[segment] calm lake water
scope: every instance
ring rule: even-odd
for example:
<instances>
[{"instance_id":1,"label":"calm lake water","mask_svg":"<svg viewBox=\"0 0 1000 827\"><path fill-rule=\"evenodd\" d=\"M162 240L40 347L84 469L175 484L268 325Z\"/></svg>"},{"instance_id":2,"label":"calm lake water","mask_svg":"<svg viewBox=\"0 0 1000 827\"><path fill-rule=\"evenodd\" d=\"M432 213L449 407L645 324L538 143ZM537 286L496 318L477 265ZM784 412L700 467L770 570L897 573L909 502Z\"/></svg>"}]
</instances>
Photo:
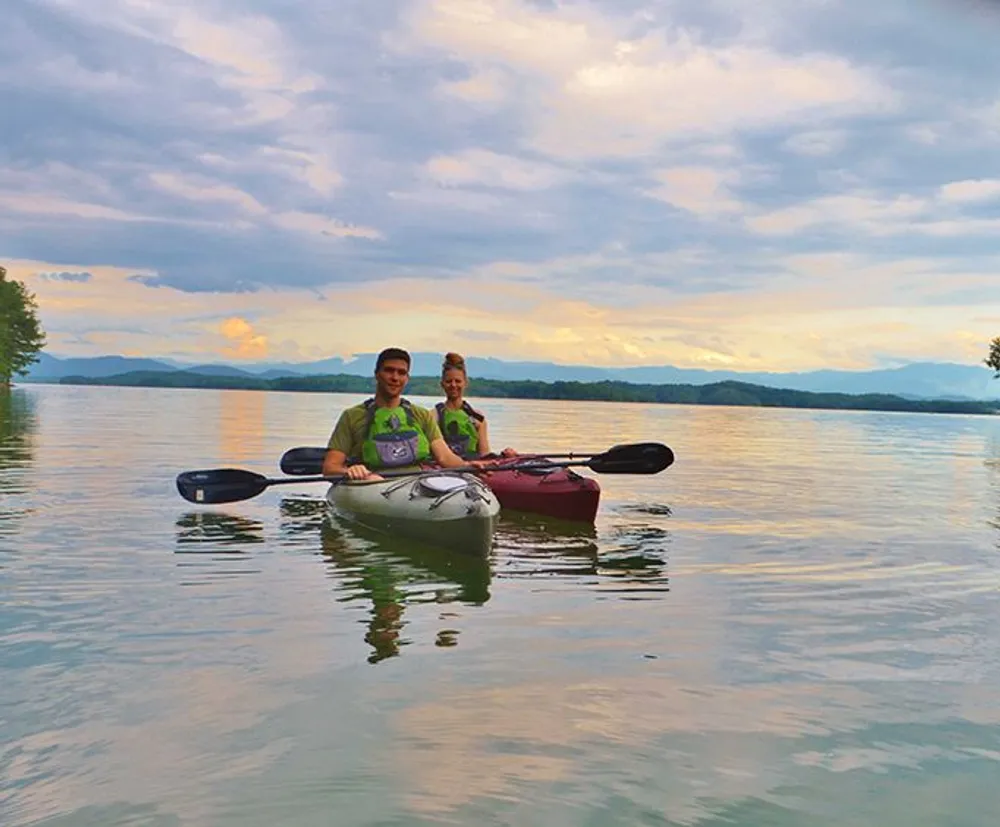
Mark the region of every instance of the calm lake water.
<instances>
[{"instance_id":1,"label":"calm lake water","mask_svg":"<svg viewBox=\"0 0 1000 827\"><path fill-rule=\"evenodd\" d=\"M277 476L279 455L295 445L323 444L341 409L361 396L25 385L0 401L0 820L5 827L433 825L646 825L855 827L995 825L1000 815L1000 418L483 399L494 442L527 451L600 451L620 441L658 440L676 450L676 465L655 477L604 476L598 523L589 533L504 517L492 557L484 564L364 536L323 516L323 484L280 485L242 504L197 508L178 497L173 478L181 470L235 465Z\"/></svg>"}]
</instances>

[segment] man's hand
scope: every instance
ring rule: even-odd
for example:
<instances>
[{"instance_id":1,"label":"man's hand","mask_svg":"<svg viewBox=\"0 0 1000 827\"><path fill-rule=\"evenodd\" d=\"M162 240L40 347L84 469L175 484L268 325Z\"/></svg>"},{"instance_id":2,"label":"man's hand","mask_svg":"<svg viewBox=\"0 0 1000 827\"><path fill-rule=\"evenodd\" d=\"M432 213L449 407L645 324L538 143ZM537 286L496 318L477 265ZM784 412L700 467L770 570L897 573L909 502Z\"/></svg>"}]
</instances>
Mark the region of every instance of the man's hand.
<instances>
[{"instance_id":1,"label":"man's hand","mask_svg":"<svg viewBox=\"0 0 1000 827\"><path fill-rule=\"evenodd\" d=\"M375 474L362 464L348 466L344 473L347 478L353 480L380 480L384 478L379 475Z\"/></svg>"}]
</instances>

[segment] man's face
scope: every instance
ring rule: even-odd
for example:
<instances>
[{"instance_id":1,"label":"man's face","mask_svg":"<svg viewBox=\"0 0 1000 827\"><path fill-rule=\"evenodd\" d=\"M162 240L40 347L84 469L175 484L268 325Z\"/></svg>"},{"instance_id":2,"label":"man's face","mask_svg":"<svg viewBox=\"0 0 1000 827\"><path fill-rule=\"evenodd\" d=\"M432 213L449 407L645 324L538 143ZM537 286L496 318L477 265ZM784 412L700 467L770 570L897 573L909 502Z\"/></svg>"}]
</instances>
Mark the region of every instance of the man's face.
<instances>
[{"instance_id":1,"label":"man's face","mask_svg":"<svg viewBox=\"0 0 1000 827\"><path fill-rule=\"evenodd\" d=\"M405 387L408 380L409 371L406 361L402 359L386 359L375 373L378 389L387 397L392 398L400 395Z\"/></svg>"}]
</instances>

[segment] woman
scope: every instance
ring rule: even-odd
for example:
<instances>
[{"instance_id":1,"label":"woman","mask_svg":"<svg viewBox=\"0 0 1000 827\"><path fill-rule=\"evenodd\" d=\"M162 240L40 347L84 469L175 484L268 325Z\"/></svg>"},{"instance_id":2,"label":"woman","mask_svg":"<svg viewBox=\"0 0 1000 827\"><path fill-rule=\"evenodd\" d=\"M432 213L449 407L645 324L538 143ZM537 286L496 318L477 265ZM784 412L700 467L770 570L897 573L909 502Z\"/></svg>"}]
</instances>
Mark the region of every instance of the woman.
<instances>
[{"instance_id":1,"label":"woman","mask_svg":"<svg viewBox=\"0 0 1000 827\"><path fill-rule=\"evenodd\" d=\"M446 401L435 404L438 424L445 440L455 454L469 459L489 455L491 451L485 415L473 408L464 398L464 393L469 384L464 359L460 354L451 352L445 356L442 368L441 385L446 397ZM504 448L500 455L504 457L516 456L517 452L511 448Z\"/></svg>"}]
</instances>

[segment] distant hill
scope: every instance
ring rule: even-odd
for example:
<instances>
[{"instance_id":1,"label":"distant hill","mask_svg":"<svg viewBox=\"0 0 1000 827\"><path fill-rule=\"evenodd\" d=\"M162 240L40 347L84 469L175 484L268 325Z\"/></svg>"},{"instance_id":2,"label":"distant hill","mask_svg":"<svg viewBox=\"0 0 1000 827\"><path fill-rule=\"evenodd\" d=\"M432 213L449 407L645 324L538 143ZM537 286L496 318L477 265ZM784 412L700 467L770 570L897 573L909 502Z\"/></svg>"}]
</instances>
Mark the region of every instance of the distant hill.
<instances>
[{"instance_id":1,"label":"distant hill","mask_svg":"<svg viewBox=\"0 0 1000 827\"><path fill-rule=\"evenodd\" d=\"M910 399L888 394L815 393L727 381L703 385L679 384L639 384L620 381L578 382L551 382L483 379L476 384L477 396L526 399L588 400L676 404L896 411L993 415L1000 412L1000 402ZM60 379L62 384L111 385L139 387L233 389L324 393L371 393L372 378L346 374L268 379L253 375L205 374L183 370L179 371L134 371L109 377L70 376ZM436 377L413 377L407 391L412 396L433 395L438 391Z\"/></svg>"},{"instance_id":2,"label":"distant hill","mask_svg":"<svg viewBox=\"0 0 1000 827\"><path fill-rule=\"evenodd\" d=\"M67 375L106 376L133 370L164 371L172 371L177 369L163 361L149 358L137 358L112 355L96 357L60 358L41 352L39 356L39 361L32 366L26 378L30 381L46 381L60 378Z\"/></svg>"},{"instance_id":3,"label":"distant hill","mask_svg":"<svg viewBox=\"0 0 1000 827\"><path fill-rule=\"evenodd\" d=\"M222 364L211 364L207 365L200 365L188 368L184 368L179 372L211 376L237 376L246 377L256 375L252 373L242 369ZM138 368L134 370L147 370L142 368Z\"/></svg>"},{"instance_id":4,"label":"distant hill","mask_svg":"<svg viewBox=\"0 0 1000 827\"><path fill-rule=\"evenodd\" d=\"M913 399L1000 400L1000 383L985 366L931 362L913 363L899 367L864 371L822 370L803 372L750 372L677 368L670 365L614 368L527 361L506 361L494 358L469 356L466 363L472 380L540 381L545 382L568 381L586 382L621 381L638 384L679 384L704 385L730 381L815 393L890 394ZM286 376L326 376L339 374L371 377L376 353L365 353L346 360L338 357L302 363L274 362L241 363L238 367L226 364L186 365L174 361L111 356L62 359L43 353L40 362L33 367L26 381L57 381L66 376L100 378L133 371L195 371L202 375L253 376L270 379ZM438 376L440 371L441 353L415 352L413 356L412 376Z\"/></svg>"}]
</instances>

